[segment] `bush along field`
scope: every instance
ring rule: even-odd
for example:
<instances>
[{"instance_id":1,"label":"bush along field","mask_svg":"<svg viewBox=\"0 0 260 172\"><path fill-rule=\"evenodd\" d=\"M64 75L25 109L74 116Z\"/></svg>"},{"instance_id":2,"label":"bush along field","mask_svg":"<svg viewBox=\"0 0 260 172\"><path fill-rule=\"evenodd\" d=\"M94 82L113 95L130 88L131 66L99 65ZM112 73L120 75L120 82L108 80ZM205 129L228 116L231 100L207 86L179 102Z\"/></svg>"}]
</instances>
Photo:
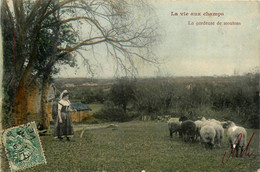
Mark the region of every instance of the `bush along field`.
<instances>
[{"instance_id":1,"label":"bush along field","mask_svg":"<svg viewBox=\"0 0 260 172\"><path fill-rule=\"evenodd\" d=\"M253 129L247 129L247 141L255 133L248 147L247 156L239 157L230 157L228 160L229 152L229 148L226 135L221 148L206 149L198 142L191 143L182 141L182 139L174 135L170 139L167 123L163 122L150 122L132 121L130 122L118 123L116 128L102 128L82 131L80 130L76 131L74 138L70 142L64 141L58 141L50 136L41 137L43 147L47 161L47 165L41 165L24 171L74 171L78 172L93 171L133 171L140 172L144 170L147 172L158 172L162 171L169 172L174 171L185 172L193 171L202 172L221 172L228 171L254 172L260 168L259 157L259 130ZM223 156L226 151L224 159Z\"/></svg>"},{"instance_id":2,"label":"bush along field","mask_svg":"<svg viewBox=\"0 0 260 172\"><path fill-rule=\"evenodd\" d=\"M184 115L193 120L201 119L203 116L207 118L212 118L223 121L229 120L248 128L259 128L259 74L247 74L243 76L219 77L178 77L174 78L168 77L164 77L135 79L129 78L119 78L115 80L96 80L92 83L85 79L74 79L73 82L69 79L57 80L55 84L59 90L67 89L70 93L70 100L80 101L87 104L94 104L93 116L101 120L123 122L130 121L134 119L148 119L152 120L165 118L165 116L172 117L179 117ZM94 109L100 103L99 110ZM73 88L65 85L70 85L74 83Z\"/></svg>"}]
</instances>

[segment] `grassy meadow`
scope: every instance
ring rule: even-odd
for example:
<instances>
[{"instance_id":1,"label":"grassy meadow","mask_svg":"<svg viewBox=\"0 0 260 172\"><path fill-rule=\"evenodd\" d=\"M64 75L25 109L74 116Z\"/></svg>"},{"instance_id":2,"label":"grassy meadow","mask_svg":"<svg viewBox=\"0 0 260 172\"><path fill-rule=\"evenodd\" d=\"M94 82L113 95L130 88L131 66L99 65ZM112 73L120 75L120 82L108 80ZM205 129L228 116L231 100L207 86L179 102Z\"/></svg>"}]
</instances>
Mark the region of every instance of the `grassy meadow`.
<instances>
[{"instance_id":1,"label":"grassy meadow","mask_svg":"<svg viewBox=\"0 0 260 172\"><path fill-rule=\"evenodd\" d=\"M226 136L224 139L222 148L215 148L212 150L207 150L198 143L184 143L181 139L174 135L172 139L169 136L167 125L165 122L152 122L130 121L132 122L118 123L117 129L109 128L105 128L86 130L80 139L81 131L77 130L71 142L63 141L58 141L50 136L42 136L41 139L47 161L47 165L42 165L26 170L27 171L74 171L79 172L84 171L133 171L140 172L144 169L146 172L173 171L178 171L182 172L197 171L214 172L233 171L253 172L260 168L259 156L254 159L248 157L238 158L230 158L226 165L222 164L222 157L224 152L228 150ZM248 152L259 155L259 130L247 129L248 133L248 142L253 132L255 134L250 144ZM235 168L240 162L243 169ZM77 124L74 129L77 129Z\"/></svg>"},{"instance_id":2,"label":"grassy meadow","mask_svg":"<svg viewBox=\"0 0 260 172\"><path fill-rule=\"evenodd\" d=\"M103 104L93 103L91 104L87 104L88 106L89 107L93 110L91 111L90 112L91 116L92 115L97 112L100 111L103 106Z\"/></svg>"},{"instance_id":3,"label":"grassy meadow","mask_svg":"<svg viewBox=\"0 0 260 172\"><path fill-rule=\"evenodd\" d=\"M53 136L41 136L42 145L45 152L47 163L24 171L45 172L59 171L92 172L100 171L113 172L176 172L227 172L231 171L254 172L260 169L259 128L259 107L258 74L238 77L180 78L156 78L140 79L136 81L124 80L103 80L89 81L85 79L61 79L54 81L59 91L66 89L70 92L70 100L76 102L80 101L90 107L92 118L75 125L75 135L71 142L55 140ZM228 138L224 137L222 147L211 150L205 149L199 142L193 143L185 143L177 135L170 139L167 123L162 121L172 117L185 116L193 120L201 119L202 115L208 119L216 119L222 121L230 120L248 129L247 143L254 134L246 153L252 153L257 156L245 156L237 158L231 158L227 161L229 154ZM4 158L5 171L10 171L6 159ZM104 127L111 123L116 124L116 128ZM223 154L228 151L224 159L227 163L222 163ZM149 121L136 121L148 117Z\"/></svg>"}]
</instances>

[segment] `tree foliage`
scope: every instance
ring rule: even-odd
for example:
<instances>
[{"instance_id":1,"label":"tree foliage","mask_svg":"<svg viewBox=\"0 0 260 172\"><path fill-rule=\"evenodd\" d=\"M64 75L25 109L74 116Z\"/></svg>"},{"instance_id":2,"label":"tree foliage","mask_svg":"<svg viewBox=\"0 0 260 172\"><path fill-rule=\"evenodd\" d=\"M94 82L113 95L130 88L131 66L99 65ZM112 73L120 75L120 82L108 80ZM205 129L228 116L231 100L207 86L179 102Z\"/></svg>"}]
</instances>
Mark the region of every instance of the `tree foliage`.
<instances>
[{"instance_id":1,"label":"tree foliage","mask_svg":"<svg viewBox=\"0 0 260 172\"><path fill-rule=\"evenodd\" d=\"M116 105L124 110L125 113L127 109L127 105L132 101L135 100L135 89L136 91L135 85L135 81L133 81L128 78L121 78L117 80L117 81L112 87L110 91L110 93L109 97L112 102Z\"/></svg>"},{"instance_id":2,"label":"tree foliage","mask_svg":"<svg viewBox=\"0 0 260 172\"><path fill-rule=\"evenodd\" d=\"M45 110L46 97L49 82L53 74L58 73L60 65L68 64L75 67L75 57L76 55L82 58L86 67L88 72L93 74L91 59L82 54L84 51L96 53L94 47L102 46L108 58L113 58L116 65L116 72L120 72L136 74L137 70L135 66L136 60L139 59L149 62L156 63L156 59L151 51L151 48L156 40L156 27L149 16L151 14L151 8L145 3L141 1L129 2L131 1L97 0L86 1L78 0L37 0L33 1L13 0L12 1L2 0L2 21L4 24L3 32L4 38L4 57L5 70L11 74L7 76L4 83L4 87L7 93L5 101L10 102L8 116L12 113L16 125L24 123L26 118L27 108L26 98L30 89L35 82L41 82L42 87L41 110L44 121L46 117ZM79 34L79 27L84 28L84 33ZM145 8L145 13L139 11ZM135 20L138 14L139 20Z\"/></svg>"}]
</instances>

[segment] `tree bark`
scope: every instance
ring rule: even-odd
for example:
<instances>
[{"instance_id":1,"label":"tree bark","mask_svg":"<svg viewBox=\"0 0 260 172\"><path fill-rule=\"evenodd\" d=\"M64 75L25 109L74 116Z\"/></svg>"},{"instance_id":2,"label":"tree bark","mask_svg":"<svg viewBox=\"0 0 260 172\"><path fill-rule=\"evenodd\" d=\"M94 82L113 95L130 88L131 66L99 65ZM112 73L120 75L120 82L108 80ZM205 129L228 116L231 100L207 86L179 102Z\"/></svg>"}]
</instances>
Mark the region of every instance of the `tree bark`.
<instances>
[{"instance_id":1,"label":"tree bark","mask_svg":"<svg viewBox=\"0 0 260 172\"><path fill-rule=\"evenodd\" d=\"M13 125L15 126L23 124L26 122L27 104L28 93L28 89L23 82L20 82L17 89L15 101L13 115L14 123Z\"/></svg>"},{"instance_id":2,"label":"tree bark","mask_svg":"<svg viewBox=\"0 0 260 172\"><path fill-rule=\"evenodd\" d=\"M38 51L39 36L41 27L41 23L38 25L37 32L33 45L33 48L31 53L30 56L28 64L25 69L25 70L22 75L20 80L18 86L15 99L14 112L13 116L14 120L14 124L13 125L15 126L23 124L26 122L27 112L27 106L28 90L30 87L31 79L33 77L30 77L34 66L35 58L38 52L37 49Z\"/></svg>"},{"instance_id":3,"label":"tree bark","mask_svg":"<svg viewBox=\"0 0 260 172\"><path fill-rule=\"evenodd\" d=\"M46 111L48 102L47 103L47 98L50 86L49 80L50 82L50 76L47 71L47 73L44 75L42 82L41 96L40 109L40 115L41 123L43 124L43 128L46 129L48 129L50 125L50 120Z\"/></svg>"}]
</instances>

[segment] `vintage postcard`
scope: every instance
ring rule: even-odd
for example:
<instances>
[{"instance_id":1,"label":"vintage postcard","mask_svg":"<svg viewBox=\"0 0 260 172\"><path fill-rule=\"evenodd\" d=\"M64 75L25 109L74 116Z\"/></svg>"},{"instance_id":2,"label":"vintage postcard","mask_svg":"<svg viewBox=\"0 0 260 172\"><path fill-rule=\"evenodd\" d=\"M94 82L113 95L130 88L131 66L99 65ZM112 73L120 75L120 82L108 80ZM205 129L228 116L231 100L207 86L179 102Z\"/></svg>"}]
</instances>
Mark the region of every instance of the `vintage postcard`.
<instances>
[{"instance_id":1,"label":"vintage postcard","mask_svg":"<svg viewBox=\"0 0 260 172\"><path fill-rule=\"evenodd\" d=\"M259 123L260 35L260 1L185 1L163 0L1 0L0 89L0 128L1 132L0 171L24 171L127 172L218 172L227 171L260 172Z\"/></svg>"}]
</instances>

